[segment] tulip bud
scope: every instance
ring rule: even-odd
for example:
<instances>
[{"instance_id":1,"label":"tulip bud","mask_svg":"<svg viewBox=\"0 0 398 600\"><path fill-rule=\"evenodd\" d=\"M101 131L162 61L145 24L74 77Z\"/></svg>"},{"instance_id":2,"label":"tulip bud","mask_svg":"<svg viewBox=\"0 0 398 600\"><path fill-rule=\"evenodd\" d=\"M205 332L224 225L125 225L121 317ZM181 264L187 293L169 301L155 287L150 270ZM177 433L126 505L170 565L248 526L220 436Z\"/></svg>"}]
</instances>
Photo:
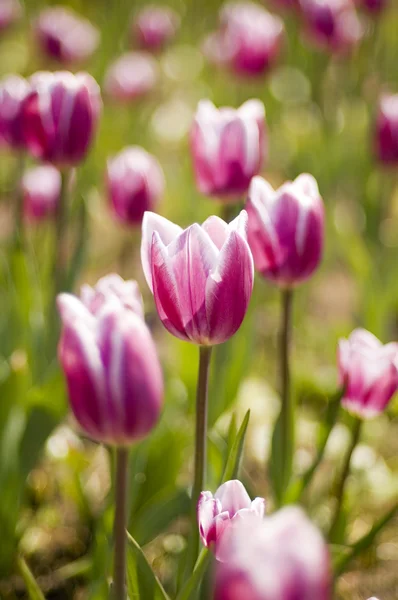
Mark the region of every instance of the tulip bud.
<instances>
[{"instance_id":1,"label":"tulip bud","mask_svg":"<svg viewBox=\"0 0 398 600\"><path fill-rule=\"evenodd\" d=\"M217 545L223 533L229 525L236 517L243 518L249 514L254 514L263 518L265 511L265 500L259 497L252 501L249 496L242 483L236 479L225 483L219 487L214 496L211 492L207 491L201 493L199 498L197 510L198 522L201 540L204 546L208 547L215 545L217 550Z\"/></svg>"},{"instance_id":2,"label":"tulip bud","mask_svg":"<svg viewBox=\"0 0 398 600\"><path fill-rule=\"evenodd\" d=\"M25 101L31 91L29 83L23 78L18 75L9 75L2 79L0 83L0 137L3 142L15 149L19 149L24 147L23 110Z\"/></svg>"},{"instance_id":3,"label":"tulip bud","mask_svg":"<svg viewBox=\"0 0 398 600\"><path fill-rule=\"evenodd\" d=\"M198 344L210 346L224 342L238 330L244 318L252 292L253 282L253 261L246 237L247 215L243 210L238 217L229 224L215 216L209 217L202 225L194 224L185 230L158 215L148 212L144 216L142 230L141 260L145 277L154 297L158 313L166 329L178 338Z\"/></svg>"},{"instance_id":4,"label":"tulip bud","mask_svg":"<svg viewBox=\"0 0 398 600\"><path fill-rule=\"evenodd\" d=\"M175 36L180 24L180 19L177 13L169 7L152 5L144 8L140 11L133 25L132 31L133 37L137 40L139 47L155 52L164 48Z\"/></svg>"},{"instance_id":5,"label":"tulip bud","mask_svg":"<svg viewBox=\"0 0 398 600\"><path fill-rule=\"evenodd\" d=\"M316 181L311 175L302 174L292 182L287 182L275 191L269 183L260 177L255 177L250 185L247 206L249 220L248 233L248 241L253 254L256 269L264 276L284 288L292 287L308 278L317 267L322 257L324 230L324 209Z\"/></svg>"},{"instance_id":6,"label":"tulip bud","mask_svg":"<svg viewBox=\"0 0 398 600\"><path fill-rule=\"evenodd\" d=\"M398 165L398 94L394 95L384 95L380 100L376 125L375 148L377 156L380 162L389 165Z\"/></svg>"},{"instance_id":7,"label":"tulip bud","mask_svg":"<svg viewBox=\"0 0 398 600\"><path fill-rule=\"evenodd\" d=\"M116 156L108 161L106 178L109 198L115 213L121 222L131 225L141 224L145 211L154 209L163 194L165 185L163 172L157 160L143 149L138 147L127 147Z\"/></svg>"},{"instance_id":8,"label":"tulip bud","mask_svg":"<svg viewBox=\"0 0 398 600\"><path fill-rule=\"evenodd\" d=\"M78 423L88 436L100 442L115 445L128 445L146 436L158 421L163 400L163 385L161 369L152 337L144 321L131 310L124 308L119 301L109 299L96 314L91 313L78 298L68 294L61 294L58 298L58 305L62 320L63 328L58 350L59 360L65 374L71 408Z\"/></svg>"},{"instance_id":9,"label":"tulip bud","mask_svg":"<svg viewBox=\"0 0 398 600\"><path fill-rule=\"evenodd\" d=\"M28 170L23 175L21 184L23 197L24 214L28 221L34 221L39 222L55 215L57 205L60 197L61 189L61 174L56 168L50 165L41 165Z\"/></svg>"},{"instance_id":10,"label":"tulip bud","mask_svg":"<svg viewBox=\"0 0 398 600\"><path fill-rule=\"evenodd\" d=\"M344 390L342 401L343 407L360 418L364 419L373 418L382 412L386 407L394 394L398 389L398 343L391 343L384 345L371 333L362 329L356 329L348 339L339 340L338 354L339 381Z\"/></svg>"},{"instance_id":11,"label":"tulip bud","mask_svg":"<svg viewBox=\"0 0 398 600\"><path fill-rule=\"evenodd\" d=\"M119 102L129 102L145 96L153 90L158 80L158 70L156 61L151 55L145 52L131 52L123 55L110 66L106 74L104 83L106 94L112 99Z\"/></svg>"},{"instance_id":12,"label":"tulip bud","mask_svg":"<svg viewBox=\"0 0 398 600\"><path fill-rule=\"evenodd\" d=\"M94 52L98 46L99 42L99 32L88 20L80 17L71 10L62 6L55 6L42 11L34 25L34 31L37 42L40 48L45 55L62 63L68 65L82 62L88 59Z\"/></svg>"},{"instance_id":13,"label":"tulip bud","mask_svg":"<svg viewBox=\"0 0 398 600\"><path fill-rule=\"evenodd\" d=\"M217 565L215 600L331 600L331 577L330 560L326 544L318 530L299 508L287 507L266 518L237 519L225 530L220 543L220 561Z\"/></svg>"},{"instance_id":14,"label":"tulip bud","mask_svg":"<svg viewBox=\"0 0 398 600\"><path fill-rule=\"evenodd\" d=\"M209 101L201 101L198 106L191 133L191 150L198 189L205 194L218 197L227 202L239 200L246 192L253 176L260 172L265 152L265 113L263 104L257 100L251 100L246 102L237 110L227 107L218 109Z\"/></svg>"},{"instance_id":15,"label":"tulip bud","mask_svg":"<svg viewBox=\"0 0 398 600\"><path fill-rule=\"evenodd\" d=\"M0 5L0 32L1 32L7 29L20 19L22 12L22 6L18 0L1 0Z\"/></svg>"},{"instance_id":16,"label":"tulip bud","mask_svg":"<svg viewBox=\"0 0 398 600\"><path fill-rule=\"evenodd\" d=\"M98 281L94 287L92 287L86 284L82 286L80 295L82 303L95 317L100 312L108 300L112 299L113 302L117 301L123 307L132 311L143 319L144 313L143 299L136 281L132 280L125 281L117 274L109 274Z\"/></svg>"},{"instance_id":17,"label":"tulip bud","mask_svg":"<svg viewBox=\"0 0 398 600\"><path fill-rule=\"evenodd\" d=\"M79 73L75 75L69 72L38 72L30 78L33 90L26 101L24 107L23 122L26 145L34 157L44 160L59 166L71 166L75 165L84 159L93 140L102 106L99 86L93 78L86 73Z\"/></svg>"}]
</instances>

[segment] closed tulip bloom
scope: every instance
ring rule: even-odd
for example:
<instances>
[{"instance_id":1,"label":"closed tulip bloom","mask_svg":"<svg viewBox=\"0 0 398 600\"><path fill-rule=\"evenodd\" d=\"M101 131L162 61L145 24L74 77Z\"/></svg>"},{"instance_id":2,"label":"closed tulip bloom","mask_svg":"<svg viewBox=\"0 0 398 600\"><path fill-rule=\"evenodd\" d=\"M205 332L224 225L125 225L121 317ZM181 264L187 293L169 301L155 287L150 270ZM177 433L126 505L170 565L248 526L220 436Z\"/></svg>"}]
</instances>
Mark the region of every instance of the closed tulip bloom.
<instances>
[{"instance_id":1,"label":"closed tulip bloom","mask_svg":"<svg viewBox=\"0 0 398 600\"><path fill-rule=\"evenodd\" d=\"M1 0L0 5L0 32L1 32L7 29L20 19L22 15L22 6L18 0Z\"/></svg>"},{"instance_id":2,"label":"closed tulip bloom","mask_svg":"<svg viewBox=\"0 0 398 600\"><path fill-rule=\"evenodd\" d=\"M155 52L160 50L174 38L179 27L180 19L177 13L169 7L163 6L152 5L142 9L137 16L133 24L132 33L137 42L140 47Z\"/></svg>"},{"instance_id":3,"label":"closed tulip bloom","mask_svg":"<svg viewBox=\"0 0 398 600\"><path fill-rule=\"evenodd\" d=\"M110 66L106 74L104 85L106 94L113 100L123 103L133 101L145 96L151 92L157 84L158 78L158 69L156 61L149 53L143 52L131 52L123 55Z\"/></svg>"},{"instance_id":4,"label":"closed tulip bloom","mask_svg":"<svg viewBox=\"0 0 398 600\"><path fill-rule=\"evenodd\" d=\"M24 214L28 221L34 222L38 222L54 216L60 196L61 188L61 175L59 171L51 165L42 165L30 169L24 173L21 184L22 188Z\"/></svg>"},{"instance_id":5,"label":"closed tulip bloom","mask_svg":"<svg viewBox=\"0 0 398 600\"><path fill-rule=\"evenodd\" d=\"M295 507L287 507L264 519L238 519L227 528L221 539L219 551L220 555L216 573L215 600L331 600L331 577L330 560L326 544L318 530L305 515L302 510Z\"/></svg>"},{"instance_id":6,"label":"closed tulip bloom","mask_svg":"<svg viewBox=\"0 0 398 600\"><path fill-rule=\"evenodd\" d=\"M238 200L246 193L253 176L259 173L265 154L265 112L263 104L257 100L251 100L244 103L240 108L236 109L225 107L218 109L209 101L202 100L198 106L191 132L191 150L197 186L201 193L219 198L225 202L233 202Z\"/></svg>"},{"instance_id":7,"label":"closed tulip bloom","mask_svg":"<svg viewBox=\"0 0 398 600\"><path fill-rule=\"evenodd\" d=\"M385 94L380 100L376 124L375 139L375 148L376 154L380 162L389 165L398 165L398 94L392 95Z\"/></svg>"},{"instance_id":8,"label":"closed tulip bloom","mask_svg":"<svg viewBox=\"0 0 398 600\"><path fill-rule=\"evenodd\" d=\"M149 212L144 215L142 230L141 260L146 280L153 294L159 316L167 330L180 339L208 346L222 343L228 339L238 330L246 313L253 286L253 261L246 239L247 215L243 210L238 217L229 224L215 216L209 217L202 225L194 224L184 230L164 218Z\"/></svg>"},{"instance_id":9,"label":"closed tulip bloom","mask_svg":"<svg viewBox=\"0 0 398 600\"><path fill-rule=\"evenodd\" d=\"M276 190L261 177L254 177L249 190L247 209L249 218L248 239L253 255L256 269L265 277L283 288L291 288L310 277L319 264L323 251L324 225L324 209L316 181L311 175L302 174L292 182L287 182Z\"/></svg>"},{"instance_id":10,"label":"closed tulip bloom","mask_svg":"<svg viewBox=\"0 0 398 600\"><path fill-rule=\"evenodd\" d=\"M197 511L198 522L200 534L203 545L207 547L216 546L225 530L228 526L236 518L244 518L249 514L254 514L263 517L265 512L265 500L259 497L252 501L242 483L236 479L225 483L220 486L214 495L210 491L205 491L200 494Z\"/></svg>"},{"instance_id":11,"label":"closed tulip bloom","mask_svg":"<svg viewBox=\"0 0 398 600\"><path fill-rule=\"evenodd\" d=\"M67 65L79 63L88 59L94 52L98 46L99 40L99 31L86 19L78 16L71 10L62 6L55 6L42 11L34 25L34 31L36 39L43 53L49 57Z\"/></svg>"},{"instance_id":12,"label":"closed tulip bloom","mask_svg":"<svg viewBox=\"0 0 398 600\"><path fill-rule=\"evenodd\" d=\"M24 137L23 114L24 104L31 90L30 84L22 77L18 75L9 75L0 80L0 138L3 144L7 145L15 149L19 149L24 147Z\"/></svg>"},{"instance_id":13,"label":"closed tulip bloom","mask_svg":"<svg viewBox=\"0 0 398 600\"><path fill-rule=\"evenodd\" d=\"M118 219L123 223L130 225L141 225L145 211L154 209L163 195L165 185L163 172L156 158L140 147L127 147L117 155L108 161L106 179L108 195L114 211Z\"/></svg>"},{"instance_id":14,"label":"closed tulip bloom","mask_svg":"<svg viewBox=\"0 0 398 600\"><path fill-rule=\"evenodd\" d=\"M69 72L38 72L31 78L31 82L33 90L26 101L24 107L24 134L27 147L33 156L59 166L74 166L84 159L91 145L97 126L102 106L100 91L99 87L95 80L87 73L79 73L75 75Z\"/></svg>"},{"instance_id":15,"label":"closed tulip bloom","mask_svg":"<svg viewBox=\"0 0 398 600\"><path fill-rule=\"evenodd\" d=\"M143 300L137 282L133 280L125 280L117 274L110 274L101 278L93 287L86 284L82 286L80 297L82 302L85 306L93 315L97 315L103 308L107 301L111 299L113 302L117 301L121 306L132 311L143 319L144 317L144 311Z\"/></svg>"},{"instance_id":16,"label":"closed tulip bloom","mask_svg":"<svg viewBox=\"0 0 398 600\"><path fill-rule=\"evenodd\" d=\"M344 390L344 395L342 399L342 405L350 412L363 419L373 418L382 412L387 406L392 397L398 389L398 343L391 343L384 345L371 333L362 329L356 329L348 339L339 340L338 354L339 381Z\"/></svg>"},{"instance_id":17,"label":"closed tulip bloom","mask_svg":"<svg viewBox=\"0 0 398 600\"><path fill-rule=\"evenodd\" d=\"M88 436L97 441L113 445L128 445L146 436L158 422L163 400L163 385L161 369L152 337L143 320L131 310L124 308L119 301L110 299L93 315L78 298L68 294L61 294L57 299L63 326L58 352L60 363L65 374L71 408L78 423Z\"/></svg>"}]
</instances>

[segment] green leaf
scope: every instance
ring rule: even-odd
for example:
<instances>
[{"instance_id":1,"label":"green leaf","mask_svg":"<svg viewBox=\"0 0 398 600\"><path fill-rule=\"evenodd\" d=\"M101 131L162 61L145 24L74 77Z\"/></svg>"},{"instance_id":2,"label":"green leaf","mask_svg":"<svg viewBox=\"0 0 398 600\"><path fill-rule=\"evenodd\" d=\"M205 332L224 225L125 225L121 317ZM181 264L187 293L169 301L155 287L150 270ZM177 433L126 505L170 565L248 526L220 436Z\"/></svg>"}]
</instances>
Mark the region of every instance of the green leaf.
<instances>
[{"instance_id":1,"label":"green leaf","mask_svg":"<svg viewBox=\"0 0 398 600\"><path fill-rule=\"evenodd\" d=\"M192 576L188 579L179 593L176 600L190 600L194 598L198 591L212 557L212 555L207 548L203 548L199 556L194 569Z\"/></svg>"},{"instance_id":2,"label":"green leaf","mask_svg":"<svg viewBox=\"0 0 398 600\"><path fill-rule=\"evenodd\" d=\"M46 600L32 573L24 559L20 556L17 561L19 571L24 581L28 595L30 600Z\"/></svg>"},{"instance_id":3,"label":"green leaf","mask_svg":"<svg viewBox=\"0 0 398 600\"><path fill-rule=\"evenodd\" d=\"M282 411L278 416L274 428L272 438L271 455L269 465L270 478L274 495L276 502L279 507L283 502L289 486L292 469L294 448L294 420L290 418L288 432L283 432ZM284 445L284 436L286 436L287 445ZM285 454L285 461L282 460Z\"/></svg>"},{"instance_id":4,"label":"green leaf","mask_svg":"<svg viewBox=\"0 0 398 600\"><path fill-rule=\"evenodd\" d=\"M45 442L56 425L58 421L54 414L44 407L38 406L32 408L30 412L25 430L22 439L20 449L20 471L22 478L26 477L35 465Z\"/></svg>"},{"instance_id":5,"label":"green leaf","mask_svg":"<svg viewBox=\"0 0 398 600\"><path fill-rule=\"evenodd\" d=\"M250 417L250 410L248 410L245 416L241 426L234 440L230 450L222 479L222 482L237 478L238 473L247 429ZM235 427L234 421L231 426Z\"/></svg>"},{"instance_id":6,"label":"green leaf","mask_svg":"<svg viewBox=\"0 0 398 600\"><path fill-rule=\"evenodd\" d=\"M127 554L127 583L128 595L130 599L139 598L147 600L170 600L161 583L154 573L145 556L141 548L132 536L127 532L128 543Z\"/></svg>"}]
</instances>

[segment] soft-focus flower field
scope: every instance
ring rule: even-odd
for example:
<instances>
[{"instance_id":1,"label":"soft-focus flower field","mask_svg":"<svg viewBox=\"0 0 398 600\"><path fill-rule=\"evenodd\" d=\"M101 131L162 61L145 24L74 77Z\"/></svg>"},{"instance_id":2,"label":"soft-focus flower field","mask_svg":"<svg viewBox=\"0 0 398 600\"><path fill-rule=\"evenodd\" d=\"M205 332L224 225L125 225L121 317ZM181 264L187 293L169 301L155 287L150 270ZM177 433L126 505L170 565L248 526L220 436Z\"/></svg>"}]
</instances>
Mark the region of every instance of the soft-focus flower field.
<instances>
[{"instance_id":1,"label":"soft-focus flower field","mask_svg":"<svg viewBox=\"0 0 398 600\"><path fill-rule=\"evenodd\" d=\"M265 1L238 8L213 0L164 0L161 4L174 10L160 27L164 39L134 19L149 4L143 0L79 0L61 3L92 23L61 25L59 14L46 19L73 31L64 47L46 37L44 11L54 3L25 0L9 23L13 2L0 0L0 429L0 599L37 598L25 588L32 572L46 599L107 599L107 579L112 571L111 539L113 515L114 452L82 435L70 413L64 378L55 356L61 323L54 307L54 290L79 293L80 287L112 272L137 281L143 294L146 320L156 344L165 381L164 409L158 424L147 438L131 447L128 528L169 595L174 598L190 533L190 498L194 460L194 433L198 346L173 337L170 322L162 324L140 262L141 223L144 210L152 210L184 228L215 214L230 222L245 207L250 177L259 173L276 189L306 172L315 177L325 208L325 247L320 266L316 248L310 248L314 261L303 276L284 271L282 284L301 281L294 291L291 360L291 390L296 404L294 457L289 491L277 489L287 481L275 471L281 465L271 457L273 429L281 408L279 374L280 282L274 273L259 274L258 260L253 292L243 323L231 339L213 348L209 386L207 490L218 490L231 447L249 408L250 417L239 475L251 498L265 497L266 514L284 502L298 498L312 520L331 542L331 555L337 570L352 548L384 516L396 510L398 494L398 396L364 420L342 494L338 484L356 426L355 417L342 407L336 418L330 408L340 386L349 380L338 380L337 343L357 328L367 329L385 344L398 340L398 94L398 49L398 3L367 0L349 0ZM79 159L89 118L75 119L69 150L44 145L39 128L41 102L31 99L28 153L2 132L2 119L8 119L4 78L12 73L28 78L36 72L65 70L86 71L100 84L103 104L96 135L84 161ZM209 106L197 103L207 99L219 106L237 107L254 98L265 104L265 157L260 171L254 156L245 157L246 165L256 163L247 180L232 161L235 204L220 174L212 131L206 131ZM398 516L394 515L374 540L345 566L346 572L336 579L336 599L398 599ZM68 223L61 240L56 206L61 184L59 172L34 160L33 155L53 163L77 165L66 183ZM129 555L128 581L137 598L152 600L147 591L152 582L139 554ZM126 200L123 177L128 162L137 165L145 182L133 207ZM315 476L301 495L300 487L313 464L331 418L334 425ZM223 153L245 142L252 148L252 121L240 141L232 129ZM360 375L366 381L374 378L378 360L371 358ZM383 370L374 393L382 395L390 381ZM308 243L317 246L319 220L311 224ZM202 585L201 598L211 598L210 573ZM195 329L184 337L206 345ZM349 398L344 407L364 415ZM207 166L203 156L212 157L216 175ZM231 336L217 330L217 343ZM297 600L288 594L274 600ZM308 595L298 600L323 600Z\"/></svg>"}]
</instances>

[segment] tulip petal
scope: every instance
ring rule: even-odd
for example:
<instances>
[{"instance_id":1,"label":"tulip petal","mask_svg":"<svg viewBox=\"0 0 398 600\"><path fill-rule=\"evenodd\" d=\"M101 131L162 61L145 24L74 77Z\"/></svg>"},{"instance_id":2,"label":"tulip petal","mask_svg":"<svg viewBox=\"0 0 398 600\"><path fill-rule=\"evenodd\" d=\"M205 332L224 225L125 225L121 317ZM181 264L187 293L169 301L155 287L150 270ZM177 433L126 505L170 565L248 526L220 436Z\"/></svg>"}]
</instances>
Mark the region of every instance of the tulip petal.
<instances>
[{"instance_id":1,"label":"tulip petal","mask_svg":"<svg viewBox=\"0 0 398 600\"><path fill-rule=\"evenodd\" d=\"M214 496L221 504L223 512L226 511L231 519L238 511L242 509L250 508L251 504L250 498L242 483L238 480L232 480L226 482L220 486Z\"/></svg>"},{"instance_id":2,"label":"tulip petal","mask_svg":"<svg viewBox=\"0 0 398 600\"><path fill-rule=\"evenodd\" d=\"M210 216L202 225L202 229L207 233L214 244L220 250L228 237L229 227L227 223L217 216Z\"/></svg>"},{"instance_id":3,"label":"tulip petal","mask_svg":"<svg viewBox=\"0 0 398 600\"><path fill-rule=\"evenodd\" d=\"M165 246L169 245L182 231L182 228L163 217L152 212L147 211L144 215L142 223L141 261L145 278L150 289L153 293L152 273L151 264L151 258L153 234L156 230L160 239Z\"/></svg>"},{"instance_id":4,"label":"tulip petal","mask_svg":"<svg viewBox=\"0 0 398 600\"><path fill-rule=\"evenodd\" d=\"M257 497L252 501L251 506L251 511L260 516L260 517L264 517L265 513L265 499L260 497Z\"/></svg>"}]
</instances>

